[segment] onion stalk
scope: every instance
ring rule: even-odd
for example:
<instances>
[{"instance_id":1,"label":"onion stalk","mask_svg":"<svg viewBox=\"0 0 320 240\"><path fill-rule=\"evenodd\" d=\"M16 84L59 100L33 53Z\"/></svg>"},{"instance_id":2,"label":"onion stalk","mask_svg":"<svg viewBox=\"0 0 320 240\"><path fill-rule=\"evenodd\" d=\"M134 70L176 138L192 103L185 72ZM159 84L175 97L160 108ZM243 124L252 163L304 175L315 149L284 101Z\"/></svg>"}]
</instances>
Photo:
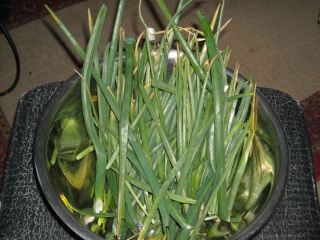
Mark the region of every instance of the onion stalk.
<instances>
[{"instance_id":1,"label":"onion stalk","mask_svg":"<svg viewBox=\"0 0 320 240\"><path fill-rule=\"evenodd\" d=\"M224 2L218 8L210 23L200 11L198 17L202 30L178 27L178 21L184 8L190 3L181 0L176 11L172 16L163 0L157 0L158 5L169 22L164 31L153 33L161 35L161 40L156 46L150 38L149 27L142 17L140 0L139 16L146 29L137 39L130 38L124 39L124 32L120 27L125 1L120 0L111 42L107 44L102 59L99 64L98 47L107 8L103 4L94 24L89 11L90 36L86 50L82 48L56 14L48 6L47 8L84 62L81 74L81 96L83 119L90 142L73 152L79 162L87 158L94 158L97 167L90 170L95 177L94 184L90 189L90 200L92 204L92 210L84 210L79 207L64 194L62 200L73 212L77 212L91 229L98 234L121 239L132 236L139 239L160 238L194 239L206 232L211 236L222 236L231 234L237 230L253 207L268 184L272 185L274 169L269 151L262 149L268 143L255 135L257 126L256 86L252 78L248 81L238 77L238 64L232 77L228 81L226 70L230 53L229 49L219 50L217 45L220 33L224 27L222 21ZM168 63L172 50L174 37L177 41L173 67ZM56 148L50 164L64 161ZM60 134L54 137L55 146L60 147ZM230 226L225 232L221 227L221 222L228 222ZM75 177L71 171L64 171L66 179ZM259 179L256 185L253 179ZM240 205L238 199L244 200Z\"/></svg>"}]
</instances>

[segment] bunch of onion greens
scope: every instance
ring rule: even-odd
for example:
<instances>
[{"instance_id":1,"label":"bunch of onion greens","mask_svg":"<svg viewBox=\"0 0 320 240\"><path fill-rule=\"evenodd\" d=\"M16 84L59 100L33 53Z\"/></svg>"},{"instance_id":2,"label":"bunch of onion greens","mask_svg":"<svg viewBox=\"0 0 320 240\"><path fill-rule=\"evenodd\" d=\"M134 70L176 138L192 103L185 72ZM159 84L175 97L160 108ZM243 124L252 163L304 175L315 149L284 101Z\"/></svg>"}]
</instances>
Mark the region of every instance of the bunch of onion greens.
<instances>
[{"instance_id":1,"label":"bunch of onion greens","mask_svg":"<svg viewBox=\"0 0 320 240\"><path fill-rule=\"evenodd\" d=\"M93 171L94 181L89 190L92 201L92 209L80 209L72 199L67 199L66 195L60 196L70 210L80 215L84 223L90 227L92 231L107 238L170 239L194 239L227 236L241 229L245 224L245 214L252 209L265 186L273 181L270 174L262 171L260 165L273 165L269 162L261 163L261 156L267 156L260 139L255 134L257 126L255 85L252 79L246 80L239 78L237 65L232 76L228 80L226 70L230 53L229 49L219 50L217 46L220 33L223 28L222 21L224 1L217 9L211 21L208 21L202 13L197 13L201 29L178 27L178 21L183 10L189 2L180 1L176 13L171 15L163 0L157 0L158 5L169 22L165 30L156 33L162 39L155 45L150 31L139 10L140 18L146 29L137 39L124 37L124 30L120 27L125 1L120 0L111 41L106 45L101 61L98 55L98 46L107 10L106 5L102 6L94 24L89 11L90 38L85 50L80 46L66 27L51 9L47 8L84 62L80 75L81 81L81 99L83 120L89 141L79 146L73 160L82 161L89 157L94 159L93 169L84 168L83 172ZM74 183L85 182L78 179L89 174L78 174L62 169L71 185L75 187ZM253 171L248 169L250 159L250 169L259 168L255 173L256 182L249 179ZM81 120L73 119L69 129L77 125ZM55 155L60 165L63 160L58 151ZM168 64L173 53L174 65ZM57 141L61 145L58 149L63 149L64 141ZM260 148L252 151L255 142ZM76 188L81 190L82 184Z\"/></svg>"}]
</instances>

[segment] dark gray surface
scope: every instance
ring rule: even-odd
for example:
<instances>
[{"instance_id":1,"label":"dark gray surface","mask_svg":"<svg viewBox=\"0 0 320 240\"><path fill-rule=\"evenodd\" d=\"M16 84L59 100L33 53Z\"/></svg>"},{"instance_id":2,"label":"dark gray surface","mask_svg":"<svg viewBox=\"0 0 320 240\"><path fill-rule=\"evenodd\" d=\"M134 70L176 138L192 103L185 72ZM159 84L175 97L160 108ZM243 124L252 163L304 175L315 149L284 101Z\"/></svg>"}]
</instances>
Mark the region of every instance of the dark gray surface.
<instances>
[{"instance_id":1,"label":"dark gray surface","mask_svg":"<svg viewBox=\"0 0 320 240\"><path fill-rule=\"evenodd\" d=\"M33 144L36 126L45 105L60 83L52 83L39 86L26 93L20 100L12 133L8 151L4 185L1 195L1 200L2 204L0 212L0 239L10 240L17 239L72 239L64 228L60 226L58 218L52 216L53 214L41 194L40 189L37 183L33 162Z\"/></svg>"},{"instance_id":2,"label":"dark gray surface","mask_svg":"<svg viewBox=\"0 0 320 240\"><path fill-rule=\"evenodd\" d=\"M35 130L42 111L50 97L61 83L57 82L39 86L28 92L21 98L14 125L9 149L4 187L1 194L0 227L0 239L73 239L72 234L60 221L51 210L42 195L37 182L33 164L33 145ZM287 185L282 199L276 211L266 225L254 238L263 240L270 239L320 239L320 213L317 196L311 149L304 116L297 102L288 95L282 92L270 89L260 88L260 90L269 101L275 110L284 128L287 138L289 150L289 172Z\"/></svg>"}]
</instances>

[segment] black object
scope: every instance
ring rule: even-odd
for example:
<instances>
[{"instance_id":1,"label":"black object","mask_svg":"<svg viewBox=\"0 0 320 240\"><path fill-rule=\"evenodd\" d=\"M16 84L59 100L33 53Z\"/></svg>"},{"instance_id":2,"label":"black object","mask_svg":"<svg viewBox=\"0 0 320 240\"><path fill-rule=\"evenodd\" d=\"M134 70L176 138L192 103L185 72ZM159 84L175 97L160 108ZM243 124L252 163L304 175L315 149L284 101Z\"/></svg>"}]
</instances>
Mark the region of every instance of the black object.
<instances>
[{"instance_id":1,"label":"black object","mask_svg":"<svg viewBox=\"0 0 320 240\"><path fill-rule=\"evenodd\" d=\"M0 92L0 96L2 96L6 95L12 91L13 90L14 90L19 81L20 77L20 61L18 52L14 42L5 25L4 22L10 15L13 9L13 6L10 0L0 0L0 28L8 43L11 48L15 58L16 66L16 76L14 81L10 87L7 90Z\"/></svg>"},{"instance_id":2,"label":"black object","mask_svg":"<svg viewBox=\"0 0 320 240\"><path fill-rule=\"evenodd\" d=\"M62 82L40 85L28 92L21 98L12 133L8 154L6 174L3 191L1 197L2 205L0 213L0 239L71 239L76 238L55 215L42 195L36 179L33 163L33 144L37 123L49 99ZM273 89L259 88L260 92L265 96L276 112L283 126L287 138L289 151L289 168L288 181L282 199L279 203L276 210L268 222L254 238L258 240L309 239L319 239L320 233L320 215L310 143L309 137L304 116L296 100L284 93Z\"/></svg>"},{"instance_id":3,"label":"black object","mask_svg":"<svg viewBox=\"0 0 320 240\"><path fill-rule=\"evenodd\" d=\"M9 0L0 0L0 22L2 22L7 19L10 15L13 9L13 5L11 1Z\"/></svg>"},{"instance_id":4,"label":"black object","mask_svg":"<svg viewBox=\"0 0 320 240\"><path fill-rule=\"evenodd\" d=\"M6 95L15 89L20 79L20 60L18 52L16 46L11 37L8 31L5 26L1 21L0 23L0 28L8 42L11 48L15 58L16 66L16 76L14 81L10 87L6 90L2 92L0 92L0 96L2 96Z\"/></svg>"}]
</instances>

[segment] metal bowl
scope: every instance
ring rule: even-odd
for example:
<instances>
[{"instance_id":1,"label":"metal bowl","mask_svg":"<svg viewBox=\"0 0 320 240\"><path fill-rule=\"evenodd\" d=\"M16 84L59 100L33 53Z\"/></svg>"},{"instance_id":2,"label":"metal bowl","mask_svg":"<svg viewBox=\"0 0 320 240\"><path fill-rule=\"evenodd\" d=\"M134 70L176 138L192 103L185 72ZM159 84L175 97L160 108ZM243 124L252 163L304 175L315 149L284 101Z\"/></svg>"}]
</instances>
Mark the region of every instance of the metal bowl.
<instances>
[{"instance_id":1,"label":"metal bowl","mask_svg":"<svg viewBox=\"0 0 320 240\"><path fill-rule=\"evenodd\" d=\"M39 123L35 139L35 166L36 172L42 191L50 206L61 220L74 232L80 237L84 239L102 239L102 237L97 235L90 231L88 227L81 223L68 209L62 201L60 196L63 192L63 185L60 181L60 178L53 175L49 172L47 160L48 152L48 140L53 126L61 108L65 105L80 99L80 81L79 75L75 74L61 84L57 91L53 95L44 111ZM267 131L273 145L274 152L275 176L273 188L268 189L268 190L259 201L259 205L254 213L255 217L252 221L247 223L245 228L230 237L230 239L250 239L266 224L277 207L285 188L288 170L288 150L285 135L281 124L275 112L268 102L259 90L257 90L258 106L258 116L259 120L258 124L263 126ZM177 52L171 52L169 58L172 64ZM232 76L233 70L227 69L228 78Z\"/></svg>"}]
</instances>

